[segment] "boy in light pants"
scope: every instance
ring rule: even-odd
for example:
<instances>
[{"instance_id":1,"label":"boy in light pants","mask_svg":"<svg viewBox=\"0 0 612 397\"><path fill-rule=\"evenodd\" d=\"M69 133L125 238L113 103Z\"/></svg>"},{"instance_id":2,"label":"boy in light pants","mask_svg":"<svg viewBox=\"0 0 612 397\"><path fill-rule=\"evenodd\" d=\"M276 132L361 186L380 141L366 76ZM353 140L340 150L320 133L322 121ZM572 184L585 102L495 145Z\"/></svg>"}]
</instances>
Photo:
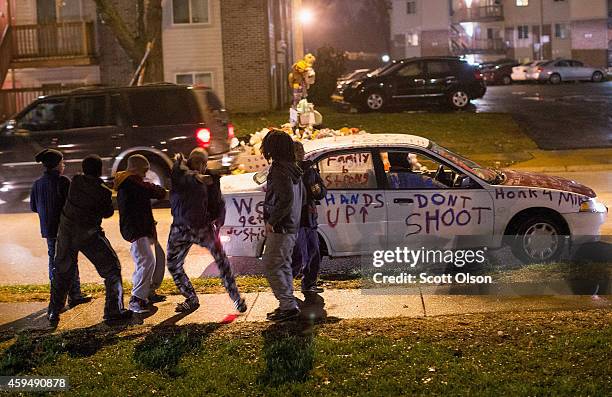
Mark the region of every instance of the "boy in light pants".
<instances>
[{"instance_id":1,"label":"boy in light pants","mask_svg":"<svg viewBox=\"0 0 612 397\"><path fill-rule=\"evenodd\" d=\"M131 254L135 264L132 293L128 309L136 313L145 313L149 311L147 304L165 300L164 296L158 295L154 292L160 286L163 279L165 268L165 253L157 240L156 225L152 212L151 199L162 199L166 197L167 193L165 189L157 185L143 181L150 166L149 162L144 156L136 154L129 157L127 171L116 173L115 182L120 218L120 228L123 238L131 243Z\"/></svg>"}]
</instances>

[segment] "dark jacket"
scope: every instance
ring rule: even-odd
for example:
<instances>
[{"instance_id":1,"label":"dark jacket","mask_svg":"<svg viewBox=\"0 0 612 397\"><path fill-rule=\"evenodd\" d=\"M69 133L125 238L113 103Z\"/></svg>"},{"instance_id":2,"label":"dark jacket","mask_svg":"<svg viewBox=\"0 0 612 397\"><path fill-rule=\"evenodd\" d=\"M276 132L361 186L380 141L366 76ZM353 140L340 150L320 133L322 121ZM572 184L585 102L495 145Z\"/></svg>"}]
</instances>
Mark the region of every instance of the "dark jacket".
<instances>
[{"instance_id":1,"label":"dark jacket","mask_svg":"<svg viewBox=\"0 0 612 397\"><path fill-rule=\"evenodd\" d=\"M225 218L225 204L220 187L220 177L209 172L205 173L213 178L213 182L210 186L200 181L195 177L200 173L190 170L183 161L176 161L172 169L171 178L172 184L170 196L171 211L173 218L173 224L186 226L197 229L209 227L214 223L218 226L223 225Z\"/></svg>"},{"instance_id":2,"label":"dark jacket","mask_svg":"<svg viewBox=\"0 0 612 397\"><path fill-rule=\"evenodd\" d=\"M118 172L115 178L115 189L117 192L117 200L120 217L120 228L121 234L125 240L132 242L143 237L157 238L156 232L155 223L152 212L151 199L163 199L166 194L165 189L157 185L150 183L144 181L142 177L126 171L124 172Z\"/></svg>"},{"instance_id":3,"label":"dark jacket","mask_svg":"<svg viewBox=\"0 0 612 397\"><path fill-rule=\"evenodd\" d=\"M302 207L301 220L300 226L303 227L316 228L318 224L318 220L317 207L318 201L324 199L327 193L327 190L321 177L317 169L313 167L313 162L308 160L301 162L300 167L304 173L302 179L306 192L306 199Z\"/></svg>"},{"instance_id":4,"label":"dark jacket","mask_svg":"<svg viewBox=\"0 0 612 397\"><path fill-rule=\"evenodd\" d=\"M57 170L47 170L39 179L35 181L32 187L30 197L30 206L32 211L38 213L40 224L41 234L43 238L56 238L59 225L61 212L67 197L70 185L70 179L64 176L61 176Z\"/></svg>"},{"instance_id":5,"label":"dark jacket","mask_svg":"<svg viewBox=\"0 0 612 397\"><path fill-rule=\"evenodd\" d=\"M63 209L61 221L67 220L69 224L83 231L90 231L100 229L102 219L112 217L114 210L112 203L112 190L107 187L100 178L79 174L73 178L65 205Z\"/></svg>"},{"instance_id":6,"label":"dark jacket","mask_svg":"<svg viewBox=\"0 0 612 397\"><path fill-rule=\"evenodd\" d=\"M306 199L305 191L302 180L302 171L295 163L282 162L274 161L271 166L267 178L267 185L264 206L264 221L273 226L275 233L279 233L292 234L297 233L300 223L302 204Z\"/></svg>"}]
</instances>

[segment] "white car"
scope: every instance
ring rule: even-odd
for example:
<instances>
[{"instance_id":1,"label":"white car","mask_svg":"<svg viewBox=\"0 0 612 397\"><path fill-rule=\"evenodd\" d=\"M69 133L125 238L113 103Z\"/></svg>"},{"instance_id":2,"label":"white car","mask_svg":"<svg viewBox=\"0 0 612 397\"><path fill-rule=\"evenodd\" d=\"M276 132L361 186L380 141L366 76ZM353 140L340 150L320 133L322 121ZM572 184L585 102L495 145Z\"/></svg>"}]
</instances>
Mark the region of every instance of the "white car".
<instances>
[{"instance_id":1,"label":"white car","mask_svg":"<svg viewBox=\"0 0 612 397\"><path fill-rule=\"evenodd\" d=\"M516 257L526 262L549 261L559 258L568 236L579 243L598 239L600 228L607 216L607 208L596 199L595 192L587 187L564 178L509 170L499 171L484 167L453 153L422 137L399 134L366 134L305 141L306 159L314 161L328 189L328 194L318 207L321 248L323 253L332 257L362 255L386 247L420 244L420 238L435 240L446 248L490 247L496 249L509 242ZM220 231L228 256L258 257L265 239L262 215L267 171L222 177L221 183L227 206L226 224Z\"/></svg>"},{"instance_id":2,"label":"white car","mask_svg":"<svg viewBox=\"0 0 612 397\"><path fill-rule=\"evenodd\" d=\"M534 80L538 78L533 76L537 66L548 62L547 60L540 60L526 63L513 67L511 77L513 81L519 81Z\"/></svg>"}]
</instances>

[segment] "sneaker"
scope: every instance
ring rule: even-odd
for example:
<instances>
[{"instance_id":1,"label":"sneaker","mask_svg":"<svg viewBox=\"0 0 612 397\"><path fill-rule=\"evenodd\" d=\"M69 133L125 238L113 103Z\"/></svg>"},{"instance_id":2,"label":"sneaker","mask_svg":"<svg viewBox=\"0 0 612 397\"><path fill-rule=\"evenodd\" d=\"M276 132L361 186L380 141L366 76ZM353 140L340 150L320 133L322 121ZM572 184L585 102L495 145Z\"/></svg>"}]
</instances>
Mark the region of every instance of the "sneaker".
<instances>
[{"instance_id":1,"label":"sneaker","mask_svg":"<svg viewBox=\"0 0 612 397\"><path fill-rule=\"evenodd\" d=\"M273 311L266 314L266 318L269 319L274 316L277 315L278 312L280 312L280 308L278 308Z\"/></svg>"},{"instance_id":2,"label":"sneaker","mask_svg":"<svg viewBox=\"0 0 612 397\"><path fill-rule=\"evenodd\" d=\"M150 295L148 301L150 303L158 303L166 301L167 297L164 295L160 295L156 293L154 293Z\"/></svg>"},{"instance_id":3,"label":"sneaker","mask_svg":"<svg viewBox=\"0 0 612 397\"><path fill-rule=\"evenodd\" d=\"M132 296L129 303L128 307L132 312L140 314L149 312L149 310L147 307L147 303L146 301L135 296Z\"/></svg>"},{"instance_id":4,"label":"sneaker","mask_svg":"<svg viewBox=\"0 0 612 397\"><path fill-rule=\"evenodd\" d=\"M245 313L247 310L247 306L245 300L242 298L241 298L234 302L234 306L237 311L241 313Z\"/></svg>"},{"instance_id":5,"label":"sneaker","mask_svg":"<svg viewBox=\"0 0 612 397\"><path fill-rule=\"evenodd\" d=\"M59 313L55 311L50 311L47 316L47 318L52 328L56 328L58 326L60 317L59 318Z\"/></svg>"},{"instance_id":6,"label":"sneaker","mask_svg":"<svg viewBox=\"0 0 612 397\"><path fill-rule=\"evenodd\" d=\"M324 292L324 289L315 285L307 288L303 288L300 290L304 293L320 293Z\"/></svg>"},{"instance_id":7,"label":"sneaker","mask_svg":"<svg viewBox=\"0 0 612 397\"><path fill-rule=\"evenodd\" d=\"M194 311L198 309L200 305L199 302L195 301L185 300L187 301L178 304L175 308L175 312L180 313L189 313Z\"/></svg>"},{"instance_id":8,"label":"sneaker","mask_svg":"<svg viewBox=\"0 0 612 397\"><path fill-rule=\"evenodd\" d=\"M87 303L91 301L93 296L89 295L80 295L80 296L73 298L69 298L68 303L69 308L73 308L81 304Z\"/></svg>"},{"instance_id":9,"label":"sneaker","mask_svg":"<svg viewBox=\"0 0 612 397\"><path fill-rule=\"evenodd\" d=\"M300 316L300 311L299 307L294 309L288 310L280 310L276 313L275 314L268 317L268 320L276 322L281 322L288 321L294 319L295 319Z\"/></svg>"},{"instance_id":10,"label":"sneaker","mask_svg":"<svg viewBox=\"0 0 612 397\"><path fill-rule=\"evenodd\" d=\"M116 323L121 323L131 319L133 314L134 313L130 310L121 310L121 311L115 314L109 316L105 315L104 320L108 325L112 325Z\"/></svg>"}]
</instances>

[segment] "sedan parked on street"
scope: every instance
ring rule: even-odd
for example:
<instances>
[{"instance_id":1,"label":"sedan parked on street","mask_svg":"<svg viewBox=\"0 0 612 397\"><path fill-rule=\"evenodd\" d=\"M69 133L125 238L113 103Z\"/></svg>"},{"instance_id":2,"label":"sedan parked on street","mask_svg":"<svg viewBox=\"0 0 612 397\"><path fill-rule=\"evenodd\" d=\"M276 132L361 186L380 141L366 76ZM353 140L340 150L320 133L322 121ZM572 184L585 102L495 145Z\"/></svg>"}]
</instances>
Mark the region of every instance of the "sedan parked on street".
<instances>
[{"instance_id":1,"label":"sedan parked on street","mask_svg":"<svg viewBox=\"0 0 612 397\"><path fill-rule=\"evenodd\" d=\"M494 85L508 85L512 84L513 80L511 76L513 71L514 67L518 66L518 62L513 62L509 63L505 63L494 66L488 69L483 70L484 78L487 84Z\"/></svg>"},{"instance_id":2,"label":"sedan parked on street","mask_svg":"<svg viewBox=\"0 0 612 397\"><path fill-rule=\"evenodd\" d=\"M512 70L511 79L514 81L524 81L533 80L532 75L535 71L538 66L543 64L549 62L549 60L539 60L535 61L529 62L513 67Z\"/></svg>"},{"instance_id":3,"label":"sedan parked on street","mask_svg":"<svg viewBox=\"0 0 612 397\"><path fill-rule=\"evenodd\" d=\"M462 157L422 137L399 134L365 134L305 141L306 160L312 160L319 171L328 191L327 197L318 204L319 224L318 230L323 253L331 257L338 257L368 254L383 247L414 246L421 247L422 241L436 244L436 248L467 248L482 247L497 248L507 244L518 258L526 262L549 262L559 257L568 241L568 235L574 243L597 240L607 216L607 207L597 200L594 190L576 182L558 177L518 171L489 169ZM221 179L227 210L225 226L221 228L221 238L229 256L256 257L262 252L265 239L263 214L267 169L256 173L227 176Z\"/></svg>"},{"instance_id":4,"label":"sedan parked on street","mask_svg":"<svg viewBox=\"0 0 612 397\"><path fill-rule=\"evenodd\" d=\"M536 68L534 76L537 81L542 82L549 82L552 84L559 84L564 81L575 81L580 80L587 81L600 82L604 81L605 73L603 69L586 66L581 62L579 61L567 59L557 59L538 66Z\"/></svg>"}]
</instances>

